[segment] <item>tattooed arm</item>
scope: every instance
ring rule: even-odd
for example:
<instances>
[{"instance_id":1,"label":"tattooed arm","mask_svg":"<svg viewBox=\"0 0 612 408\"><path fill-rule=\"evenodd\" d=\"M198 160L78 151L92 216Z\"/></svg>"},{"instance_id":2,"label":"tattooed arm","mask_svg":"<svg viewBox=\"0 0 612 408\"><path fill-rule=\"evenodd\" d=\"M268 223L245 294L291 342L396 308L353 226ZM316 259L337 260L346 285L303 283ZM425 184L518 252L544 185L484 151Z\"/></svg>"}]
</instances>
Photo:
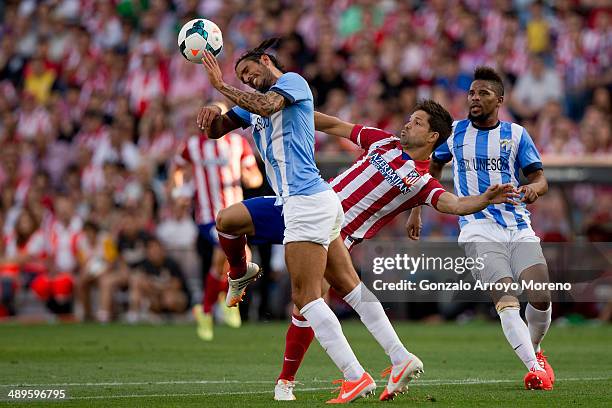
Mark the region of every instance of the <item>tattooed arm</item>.
<instances>
[{"instance_id":1,"label":"tattooed arm","mask_svg":"<svg viewBox=\"0 0 612 408\"><path fill-rule=\"evenodd\" d=\"M272 114L281 110L285 107L285 97L273 91L269 91L264 94L255 91L253 92L243 91L225 83L221 83L217 90L228 98L237 105L250 112L262 116L271 116Z\"/></svg>"},{"instance_id":2,"label":"tattooed arm","mask_svg":"<svg viewBox=\"0 0 612 408\"><path fill-rule=\"evenodd\" d=\"M223 80L221 70L215 57L206 50L202 59L203 65L207 73L212 86L240 107L252 113L262 116L269 116L285 107L285 97L271 90L265 94L258 92L253 92L243 91L225 83Z\"/></svg>"}]
</instances>

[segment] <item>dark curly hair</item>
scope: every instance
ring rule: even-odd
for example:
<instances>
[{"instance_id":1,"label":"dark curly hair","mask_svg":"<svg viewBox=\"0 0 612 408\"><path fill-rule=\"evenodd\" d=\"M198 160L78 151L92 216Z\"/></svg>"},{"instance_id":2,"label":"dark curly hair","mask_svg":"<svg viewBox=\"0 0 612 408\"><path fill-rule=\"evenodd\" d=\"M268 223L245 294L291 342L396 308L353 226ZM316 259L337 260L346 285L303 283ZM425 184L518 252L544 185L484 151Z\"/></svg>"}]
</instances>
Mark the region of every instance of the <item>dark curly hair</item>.
<instances>
[{"instance_id":1,"label":"dark curly hair","mask_svg":"<svg viewBox=\"0 0 612 408\"><path fill-rule=\"evenodd\" d=\"M248 60L252 61L259 62L261 56L266 55L271 60L275 67L281 71L281 72L285 72L284 67L280 63L275 56L271 54L266 52L268 48L277 46L281 39L279 38L271 38L263 41L255 48L246 52L236 61L235 66L235 70L240 62L244 60Z\"/></svg>"},{"instance_id":2,"label":"dark curly hair","mask_svg":"<svg viewBox=\"0 0 612 408\"><path fill-rule=\"evenodd\" d=\"M475 68L474 75L474 80L481 80L490 82L497 96L504 96L504 87L502 79L498 73L492 68L487 66L480 66Z\"/></svg>"},{"instance_id":3,"label":"dark curly hair","mask_svg":"<svg viewBox=\"0 0 612 408\"><path fill-rule=\"evenodd\" d=\"M414 110L421 110L425 112L429 115L429 124L431 131L439 133L439 136L434 146L434 150L445 142L452 132L452 126L453 120L451 115L443 106L431 99L426 99L418 102L416 105Z\"/></svg>"}]
</instances>

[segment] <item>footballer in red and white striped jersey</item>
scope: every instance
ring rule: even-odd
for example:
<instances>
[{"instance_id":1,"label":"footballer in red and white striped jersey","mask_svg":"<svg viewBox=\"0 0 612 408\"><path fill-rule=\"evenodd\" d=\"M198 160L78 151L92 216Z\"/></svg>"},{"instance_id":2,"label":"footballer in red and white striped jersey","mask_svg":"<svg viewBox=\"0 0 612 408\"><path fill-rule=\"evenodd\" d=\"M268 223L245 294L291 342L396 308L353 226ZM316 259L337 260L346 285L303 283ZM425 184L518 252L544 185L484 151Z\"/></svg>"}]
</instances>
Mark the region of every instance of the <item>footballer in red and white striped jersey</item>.
<instances>
[{"instance_id":1,"label":"footballer in red and white striped jersey","mask_svg":"<svg viewBox=\"0 0 612 408\"><path fill-rule=\"evenodd\" d=\"M241 185L241 177L243 170L257 168L256 160L252 150L246 139L237 133L230 133L222 138L215 140L209 139L205 136L191 136L180 150L179 155L175 158L177 165L193 164L193 180L196 193L196 223L200 225L214 223L218 211L242 200L243 196Z\"/></svg>"},{"instance_id":2,"label":"footballer in red and white striped jersey","mask_svg":"<svg viewBox=\"0 0 612 408\"><path fill-rule=\"evenodd\" d=\"M329 182L340 199L345 213L345 219L342 229L342 236L348 249L355 243L373 236L399 213L420 205L425 204L435 207L439 197L445 191L441 184L428 173L429 160L413 160L402 148L399 138L385 131L361 125L354 125L349 139L365 150L364 154L348 169Z\"/></svg>"}]
</instances>

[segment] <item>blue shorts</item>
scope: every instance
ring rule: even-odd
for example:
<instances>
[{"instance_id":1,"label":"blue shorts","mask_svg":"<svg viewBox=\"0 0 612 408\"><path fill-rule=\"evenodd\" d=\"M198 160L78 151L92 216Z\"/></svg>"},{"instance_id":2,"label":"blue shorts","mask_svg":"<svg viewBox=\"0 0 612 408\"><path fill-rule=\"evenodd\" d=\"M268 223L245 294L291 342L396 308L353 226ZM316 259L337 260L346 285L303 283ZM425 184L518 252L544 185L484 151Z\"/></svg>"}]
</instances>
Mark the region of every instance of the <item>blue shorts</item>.
<instances>
[{"instance_id":1,"label":"blue shorts","mask_svg":"<svg viewBox=\"0 0 612 408\"><path fill-rule=\"evenodd\" d=\"M213 246L218 246L219 244L215 221L207 224L198 224L199 235L203 238Z\"/></svg>"},{"instance_id":2,"label":"blue shorts","mask_svg":"<svg viewBox=\"0 0 612 408\"><path fill-rule=\"evenodd\" d=\"M245 205L251 216L255 230L255 234L249 237L249 242L256 244L283 244L285 225L282 211L284 207L275 205L276 197L272 196L266 196L262 197L257 197L245 200L241 203Z\"/></svg>"}]
</instances>

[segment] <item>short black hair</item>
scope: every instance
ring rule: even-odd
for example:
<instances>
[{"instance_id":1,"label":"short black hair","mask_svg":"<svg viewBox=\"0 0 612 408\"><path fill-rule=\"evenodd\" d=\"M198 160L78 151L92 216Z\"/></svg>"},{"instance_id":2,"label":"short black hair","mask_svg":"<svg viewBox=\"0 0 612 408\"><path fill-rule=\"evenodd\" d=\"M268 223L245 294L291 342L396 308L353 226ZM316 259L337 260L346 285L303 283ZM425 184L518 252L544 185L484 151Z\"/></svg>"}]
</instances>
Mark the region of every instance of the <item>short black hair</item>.
<instances>
[{"instance_id":1,"label":"short black hair","mask_svg":"<svg viewBox=\"0 0 612 408\"><path fill-rule=\"evenodd\" d=\"M271 60L275 67L281 71L281 72L285 72L284 68L275 56L271 54L266 52L268 48L276 46L282 39L275 37L263 41L255 48L250 50L245 53L236 61L235 66L235 71L239 63L244 60L248 60L258 62L260 61L261 56L266 55Z\"/></svg>"},{"instance_id":2,"label":"short black hair","mask_svg":"<svg viewBox=\"0 0 612 408\"><path fill-rule=\"evenodd\" d=\"M481 80L490 82L495 92L499 96L504 96L504 87L503 82L501 77L493 68L486 66L478 66L474 71L474 80Z\"/></svg>"},{"instance_id":3,"label":"short black hair","mask_svg":"<svg viewBox=\"0 0 612 408\"><path fill-rule=\"evenodd\" d=\"M453 120L451 115L443 106L431 99L426 99L418 102L416 105L414 110L421 110L425 112L429 115L429 124L431 131L439 133L439 136L434 146L434 150L444 143L450 135L452 131L452 126Z\"/></svg>"}]
</instances>

